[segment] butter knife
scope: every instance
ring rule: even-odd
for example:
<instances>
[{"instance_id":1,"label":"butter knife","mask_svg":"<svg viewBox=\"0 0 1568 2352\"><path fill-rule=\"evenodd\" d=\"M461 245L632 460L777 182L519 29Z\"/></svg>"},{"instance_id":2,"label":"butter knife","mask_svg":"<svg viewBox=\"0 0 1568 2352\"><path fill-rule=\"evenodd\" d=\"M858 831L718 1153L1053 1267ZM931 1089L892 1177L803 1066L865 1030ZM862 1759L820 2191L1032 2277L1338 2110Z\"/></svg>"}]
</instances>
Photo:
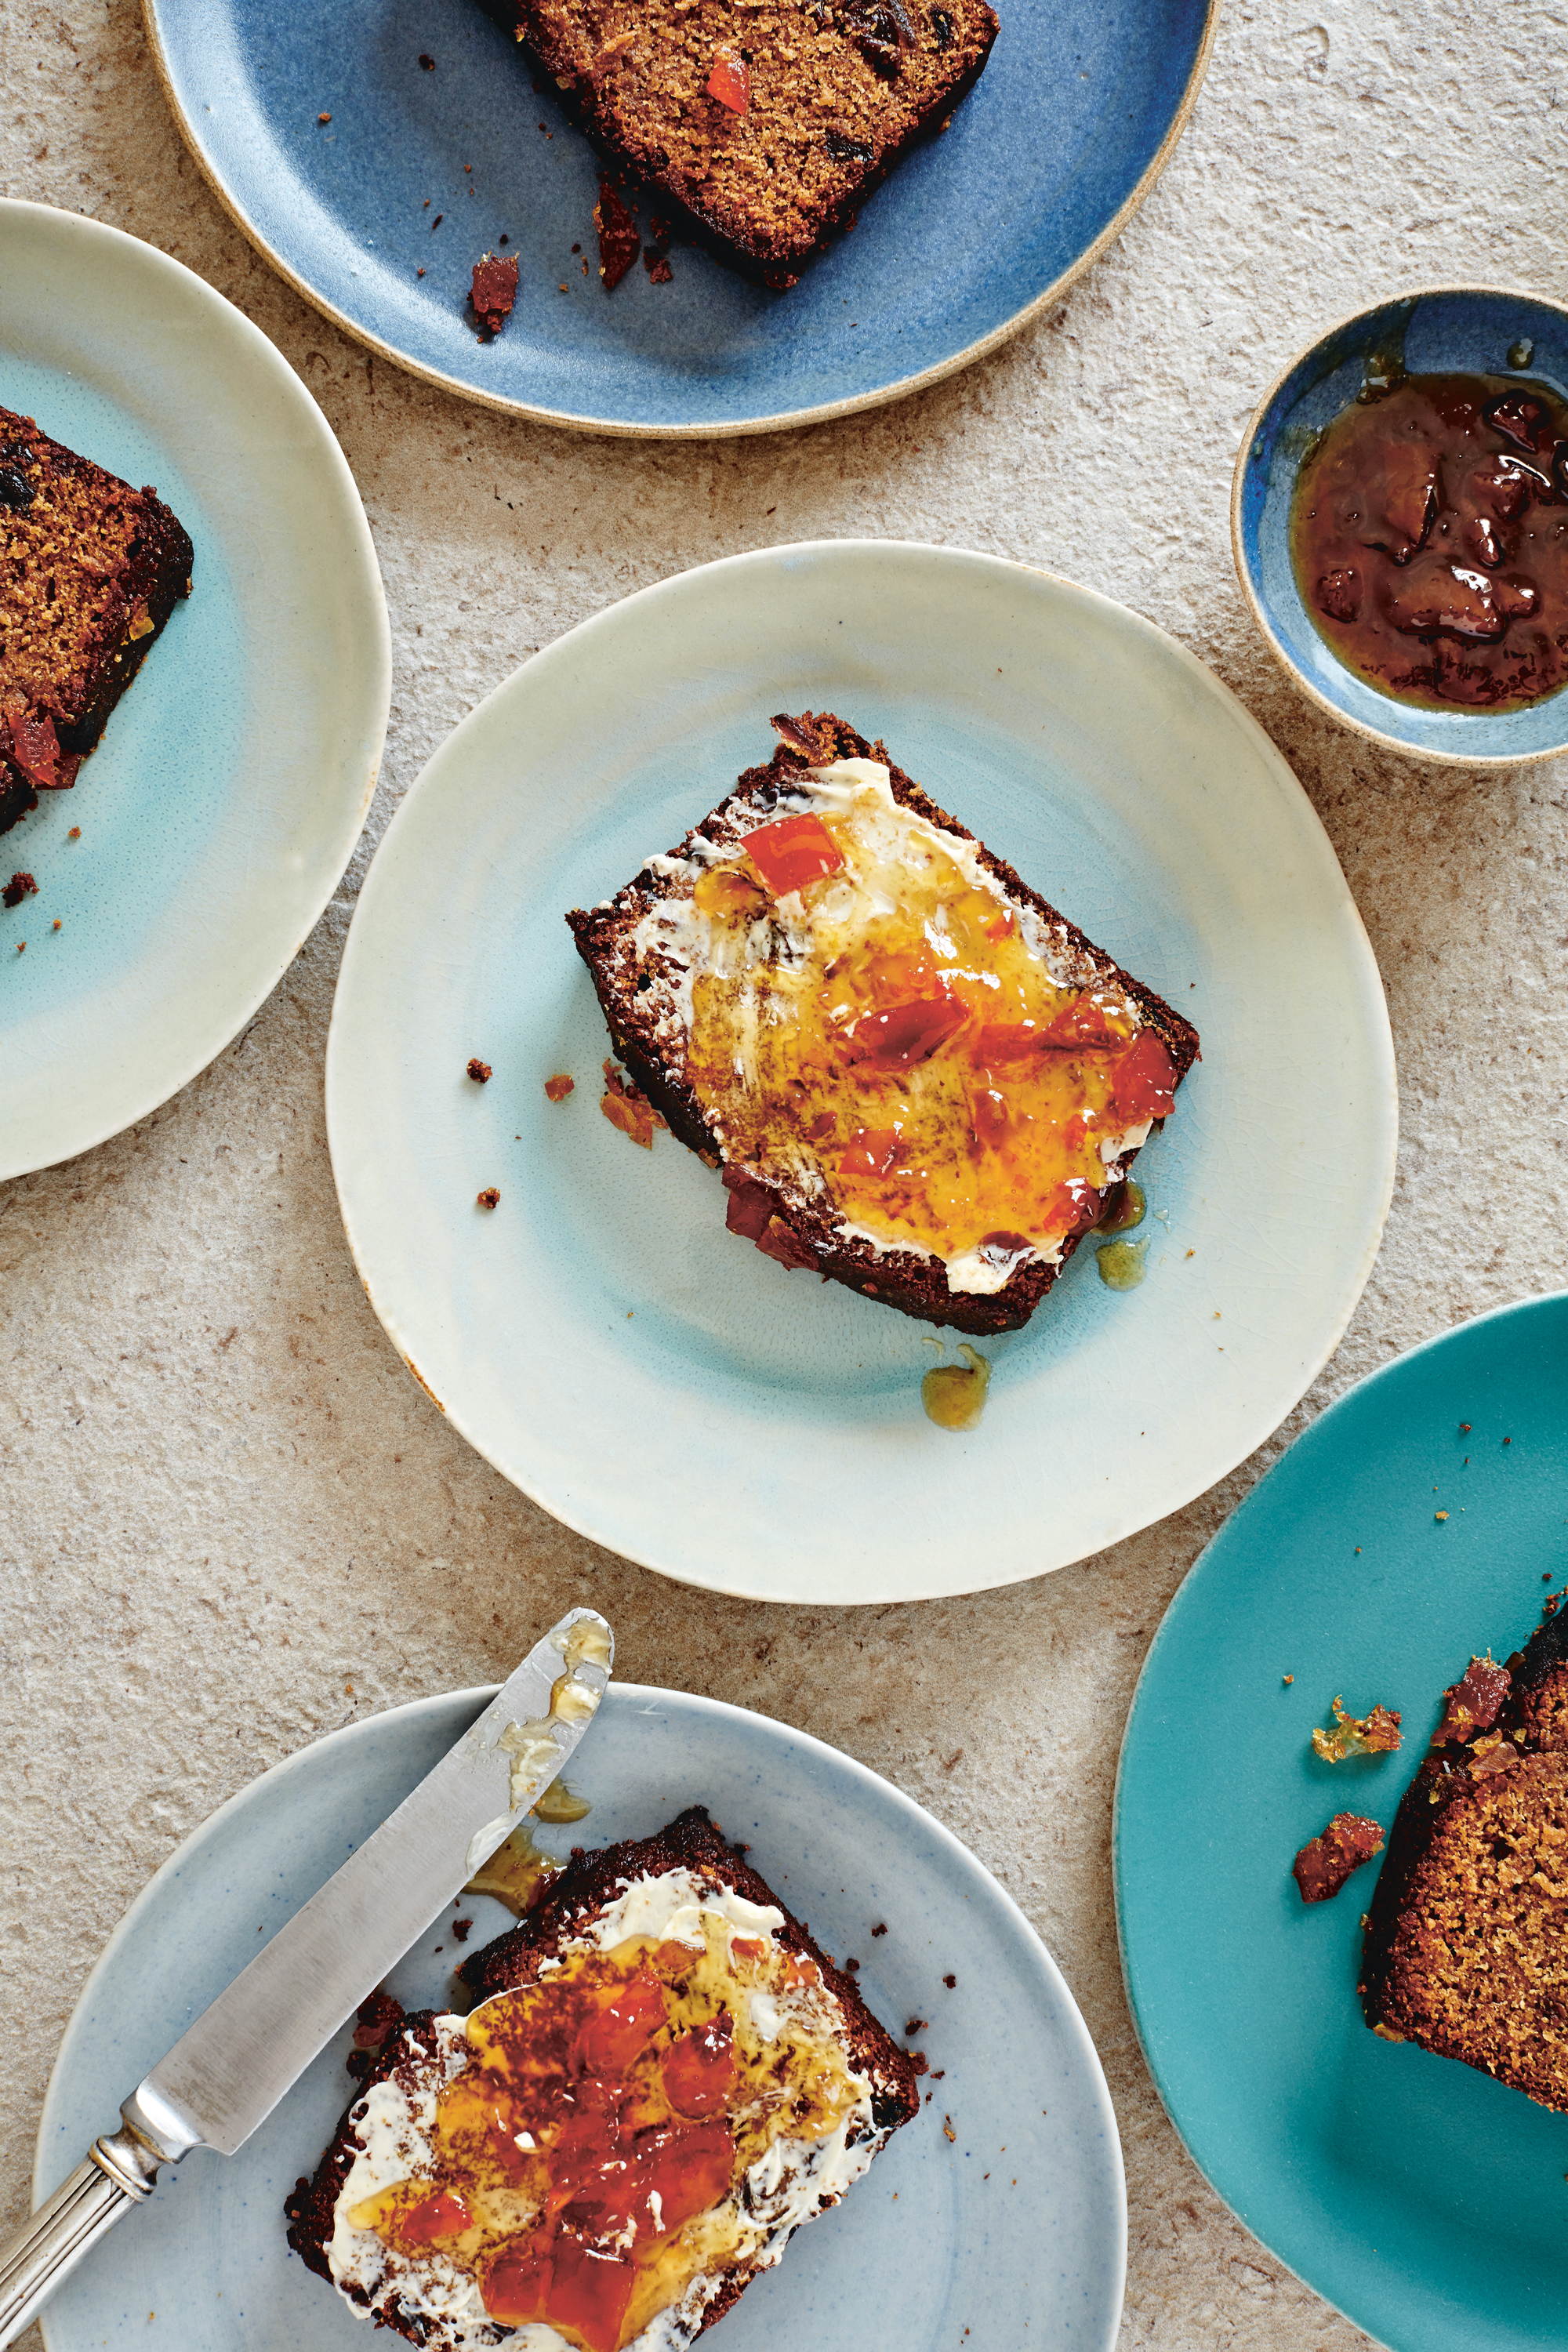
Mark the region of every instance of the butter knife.
<instances>
[{"instance_id":1,"label":"butter knife","mask_svg":"<svg viewBox=\"0 0 1568 2352\"><path fill-rule=\"evenodd\" d=\"M605 1618L582 1607L569 1612L513 1673L494 1701L408 1797L242 1970L121 2105L122 2128L102 2139L0 2253L0 2347L11 2343L69 2270L120 2218L152 2194L158 2170L201 2145L230 2156L241 2147L342 2023L522 1819L563 1769L594 1717L613 1669L614 1636Z\"/></svg>"}]
</instances>

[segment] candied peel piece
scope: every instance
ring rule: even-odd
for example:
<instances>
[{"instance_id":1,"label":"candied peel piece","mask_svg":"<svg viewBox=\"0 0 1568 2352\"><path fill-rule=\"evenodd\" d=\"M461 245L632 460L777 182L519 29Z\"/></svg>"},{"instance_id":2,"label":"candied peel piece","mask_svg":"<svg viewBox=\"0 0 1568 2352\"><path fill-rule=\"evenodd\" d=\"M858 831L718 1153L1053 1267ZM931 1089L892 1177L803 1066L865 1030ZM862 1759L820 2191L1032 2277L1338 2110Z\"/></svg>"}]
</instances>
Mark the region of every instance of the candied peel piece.
<instances>
[{"instance_id":1,"label":"candied peel piece","mask_svg":"<svg viewBox=\"0 0 1568 2352\"><path fill-rule=\"evenodd\" d=\"M1492 1661L1489 1653L1485 1658L1473 1656L1462 1678L1445 1692L1446 1710L1433 1738L1434 1746L1468 1741L1475 1733L1490 1730L1512 1684L1510 1669Z\"/></svg>"},{"instance_id":2,"label":"candied peel piece","mask_svg":"<svg viewBox=\"0 0 1568 2352\"><path fill-rule=\"evenodd\" d=\"M1376 1704L1363 1719L1346 1714L1341 1696L1336 1696L1332 1704L1334 1728L1328 1732L1315 1727L1311 1735L1313 1749L1324 1761L1338 1762L1352 1756L1394 1751L1401 1746L1401 1713Z\"/></svg>"},{"instance_id":3,"label":"candied peel piece","mask_svg":"<svg viewBox=\"0 0 1568 2352\"><path fill-rule=\"evenodd\" d=\"M1381 1824L1368 1818L1341 1812L1332 1818L1323 1832L1299 1851L1291 1866L1304 1904L1321 1902L1337 1895L1354 1871L1383 1850L1384 1840Z\"/></svg>"},{"instance_id":4,"label":"candied peel piece","mask_svg":"<svg viewBox=\"0 0 1568 2352\"><path fill-rule=\"evenodd\" d=\"M654 1128L667 1128L668 1122L654 1108L641 1089L625 1076L613 1061L607 1058L603 1065L606 1091L600 1103L603 1115L635 1143L651 1151Z\"/></svg>"}]
</instances>

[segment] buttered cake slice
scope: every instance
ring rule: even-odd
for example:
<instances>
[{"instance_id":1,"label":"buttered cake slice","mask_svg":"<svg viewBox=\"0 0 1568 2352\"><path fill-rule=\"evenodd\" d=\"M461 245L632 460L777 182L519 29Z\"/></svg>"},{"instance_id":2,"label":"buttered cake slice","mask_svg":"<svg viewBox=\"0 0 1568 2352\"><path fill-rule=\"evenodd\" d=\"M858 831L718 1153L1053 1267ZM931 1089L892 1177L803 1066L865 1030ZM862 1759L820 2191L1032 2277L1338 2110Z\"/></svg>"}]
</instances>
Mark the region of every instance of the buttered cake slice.
<instances>
[{"instance_id":1,"label":"buttered cake slice","mask_svg":"<svg viewBox=\"0 0 1568 2352\"><path fill-rule=\"evenodd\" d=\"M480 2003L469 2015L400 2014L384 2000L361 2038L379 2037L380 2052L313 2180L301 2182L289 2205L290 2244L360 2312L435 2352L501 2345L527 2352L681 2352L782 2255L794 2231L838 2200L919 2105L913 2064L870 2014L858 1992L699 1808L653 1837L576 1856L515 1929L473 1957L460 1973Z\"/></svg>"},{"instance_id":2,"label":"buttered cake slice","mask_svg":"<svg viewBox=\"0 0 1568 2352\"><path fill-rule=\"evenodd\" d=\"M1026 1323L1161 1119L1198 1053L1197 1033L1151 990L1132 978L841 719L809 713L773 720L782 745L668 856L654 857L610 900L567 916L624 1064L677 1138L722 1169L729 1225L788 1267L806 1267L921 1318L982 1334Z\"/></svg>"}]
</instances>

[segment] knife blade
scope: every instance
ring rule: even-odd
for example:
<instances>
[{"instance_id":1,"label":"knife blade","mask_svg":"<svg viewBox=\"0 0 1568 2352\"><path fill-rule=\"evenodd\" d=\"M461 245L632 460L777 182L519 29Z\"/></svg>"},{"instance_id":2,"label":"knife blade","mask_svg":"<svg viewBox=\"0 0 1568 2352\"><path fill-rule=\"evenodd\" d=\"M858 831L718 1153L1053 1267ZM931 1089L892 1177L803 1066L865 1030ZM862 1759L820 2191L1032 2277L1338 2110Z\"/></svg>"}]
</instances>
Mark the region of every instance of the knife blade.
<instances>
[{"instance_id":1,"label":"knife blade","mask_svg":"<svg viewBox=\"0 0 1568 2352\"><path fill-rule=\"evenodd\" d=\"M196 2145L231 2156L244 2144L342 2024L516 1826L563 1769L593 1720L614 1666L614 1633L598 1612L581 1607L569 1612L523 1660L490 1705L417 1787L267 1944L121 2104L122 2129L103 2139L0 2255L0 2347L12 2342L62 2276L116 2220L152 2192L160 2163L177 2162Z\"/></svg>"}]
</instances>

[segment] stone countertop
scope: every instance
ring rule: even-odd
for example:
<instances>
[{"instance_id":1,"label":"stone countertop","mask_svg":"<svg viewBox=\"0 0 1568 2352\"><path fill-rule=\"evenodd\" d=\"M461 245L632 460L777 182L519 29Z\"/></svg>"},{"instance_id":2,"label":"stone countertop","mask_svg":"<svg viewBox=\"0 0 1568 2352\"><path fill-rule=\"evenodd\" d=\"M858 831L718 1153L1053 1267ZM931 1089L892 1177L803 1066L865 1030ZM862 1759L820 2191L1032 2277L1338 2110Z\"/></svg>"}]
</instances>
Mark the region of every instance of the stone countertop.
<instances>
[{"instance_id":1,"label":"stone countertop","mask_svg":"<svg viewBox=\"0 0 1568 2352\"><path fill-rule=\"evenodd\" d=\"M0 2197L23 2211L38 2106L58 2036L112 1922L176 1843L255 1773L332 1727L419 1694L499 1677L568 1600L591 1599L615 1620L624 1675L719 1696L804 1727L891 1778L971 1843L1029 1914L1065 1970L1104 2059L1125 2144L1131 2223L1124 2347L1342 2352L1367 2340L1284 2271L1216 2201L1181 2150L1142 2066L1121 1992L1108 1864L1112 1782L1124 1713L1145 1647L1173 1590L1223 1517L1308 1416L1374 1365L1486 1307L1568 1282L1560 1117L1568 1053L1558 977L1568 931L1564 764L1480 775L1386 757L1317 713L1266 656L1233 581L1226 507L1235 446L1259 390L1323 322L1407 285L1470 280L1568 294L1558 121L1568 93L1557 14L1535 0L1227 3L1196 114L1156 191L1117 246L1049 316L992 359L917 399L805 433L703 445L584 439L514 423L445 396L344 340L270 272L216 205L167 114L133 0L0 0L0 189L108 220L179 257L254 318L288 357L341 437L367 506L391 605L395 674L384 771L364 840L331 907L259 1014L204 1076L142 1125L80 1159L0 1189L3 1937L6 2047ZM1191 1507L1089 1563L993 1597L834 1613L750 1606L677 1588L579 1539L506 1486L445 1423L395 1359L356 1281L336 1212L322 1118L321 1060L340 951L364 865L400 796L457 720L540 646L630 590L720 554L820 534L951 541L1045 565L1125 601L1180 636L1234 688L1291 761L1331 835L1383 967L1399 1053L1403 1139L1388 1237L1343 1345L1273 1444ZM1009 1688L977 1736L970 1701Z\"/></svg>"}]
</instances>

